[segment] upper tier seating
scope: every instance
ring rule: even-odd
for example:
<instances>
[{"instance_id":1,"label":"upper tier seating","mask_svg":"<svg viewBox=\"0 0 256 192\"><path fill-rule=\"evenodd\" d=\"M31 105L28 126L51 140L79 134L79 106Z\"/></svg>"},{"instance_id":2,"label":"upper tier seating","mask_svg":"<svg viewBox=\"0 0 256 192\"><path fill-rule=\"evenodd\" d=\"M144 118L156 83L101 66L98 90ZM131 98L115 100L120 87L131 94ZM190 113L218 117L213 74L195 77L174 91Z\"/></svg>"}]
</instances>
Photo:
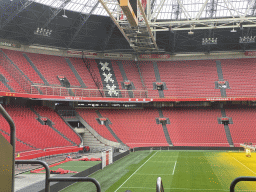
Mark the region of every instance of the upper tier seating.
<instances>
[{"instance_id":1,"label":"upper tier seating","mask_svg":"<svg viewBox=\"0 0 256 192\"><path fill-rule=\"evenodd\" d=\"M256 68L255 63L256 65L256 59L254 58L250 58L246 59L226 59L220 60L221 62L222 69L224 81L225 80L229 82L230 89L226 89L227 96L239 96L255 96L256 94L256 75L255 77Z\"/></svg>"},{"instance_id":2,"label":"upper tier seating","mask_svg":"<svg viewBox=\"0 0 256 192\"><path fill-rule=\"evenodd\" d=\"M122 87L121 82L123 82L123 78L118 65L117 62L118 61L112 60L111 61L112 67L115 74L115 76L119 86L119 89L122 90Z\"/></svg>"},{"instance_id":3,"label":"upper tier seating","mask_svg":"<svg viewBox=\"0 0 256 192\"><path fill-rule=\"evenodd\" d=\"M153 146L168 146L163 130L162 125L156 124L156 120L155 118L159 117L158 111L155 109L150 109L146 110L100 110L101 115L109 119L113 123L109 125L116 134L121 140L124 143L130 147Z\"/></svg>"},{"instance_id":4,"label":"upper tier seating","mask_svg":"<svg viewBox=\"0 0 256 192\"><path fill-rule=\"evenodd\" d=\"M26 53L31 60L48 82L50 85L54 85L61 86L61 84L57 77L58 76L62 76L66 77L68 81L69 81L71 86L75 86L80 87L80 84L76 78L74 74L68 65L64 57L54 56L50 55L38 54L30 53Z\"/></svg>"},{"instance_id":5,"label":"upper tier seating","mask_svg":"<svg viewBox=\"0 0 256 192\"><path fill-rule=\"evenodd\" d=\"M153 82L156 82L155 74L153 66L153 63L150 61L141 61L143 62L139 62L140 67L141 71L144 81L144 83L148 91L148 97L159 97L159 95L158 90L153 90Z\"/></svg>"},{"instance_id":6,"label":"upper tier seating","mask_svg":"<svg viewBox=\"0 0 256 192\"><path fill-rule=\"evenodd\" d=\"M8 91L10 91L0 80L0 91L10 92Z\"/></svg>"},{"instance_id":7,"label":"upper tier seating","mask_svg":"<svg viewBox=\"0 0 256 192\"><path fill-rule=\"evenodd\" d=\"M215 89L215 82L218 81L218 76L216 64L216 60L186 60L182 61L157 61L161 81L166 83L166 88L163 92L165 97L191 98L206 97L221 97L220 89ZM256 58L245 58L243 59L220 59L224 80L229 82L230 89L226 89L227 97L251 97L256 95L256 78L255 74L256 68ZM63 57L31 53L26 53L31 60L49 83L50 85L60 87L61 84L57 76L62 76L66 77L77 96L96 97L101 96L97 90L91 91L87 91L75 90L74 88L81 88L81 85ZM38 84L44 84L43 81L30 65L21 52L12 50L2 49L4 53L8 56L33 83ZM153 90L153 82L156 82L154 69L152 61L140 61L139 64L146 88L148 92L148 97L159 98L159 94L157 90ZM30 84L19 80L15 75L4 67L6 65L0 65L0 73L7 79L7 83L12 87L15 92L24 93L30 93ZM87 87L86 89L98 89L92 77L81 58L69 58L74 67ZM127 77L134 85L136 90L144 90L138 70L134 61L123 60L122 63ZM43 94L52 95L51 94L65 96L74 95L70 93L63 87L60 94L60 88L50 89L52 88L40 88ZM113 69L120 89L122 89L121 83L123 79L116 60L112 60ZM94 73L93 75L98 78L102 85L101 78L95 59L86 59ZM0 91L8 91L7 87L1 84ZM134 94L134 97L143 97L144 95L138 95ZM33 93L39 93L35 88ZM100 85L100 89L104 88Z\"/></svg>"},{"instance_id":8,"label":"upper tier seating","mask_svg":"<svg viewBox=\"0 0 256 192\"><path fill-rule=\"evenodd\" d=\"M167 128L171 139L174 146L207 146L216 147L218 146L229 147L224 128L223 124L218 124L217 118L221 116L221 111L218 109L200 109L190 108L192 109L186 108L180 108L176 109L163 109L163 116L170 118L170 124L167 124Z\"/></svg>"},{"instance_id":9,"label":"upper tier seating","mask_svg":"<svg viewBox=\"0 0 256 192\"><path fill-rule=\"evenodd\" d=\"M99 118L95 110L88 110L80 109L76 109L76 110L83 119L99 134L103 137L107 139L112 141L117 142L116 140L106 127L104 125L100 125L97 121L96 118Z\"/></svg>"},{"instance_id":10,"label":"upper tier seating","mask_svg":"<svg viewBox=\"0 0 256 192\"><path fill-rule=\"evenodd\" d=\"M7 84L16 92L21 93L26 93L26 92L14 78L5 70L3 66L0 65L0 74L2 74L5 78L7 80ZM4 89L3 90L1 89L1 91L6 91L7 88L5 88L2 85L0 88L2 88L3 87Z\"/></svg>"},{"instance_id":11,"label":"upper tier seating","mask_svg":"<svg viewBox=\"0 0 256 192\"><path fill-rule=\"evenodd\" d=\"M15 124L16 128L16 137L26 143L39 149L49 148L54 147L68 146L72 146L72 144L61 136L55 131L53 129L46 125L41 125L36 119L37 117L29 108L16 106L6 106L5 108L13 120ZM9 125L7 124L3 124L5 125L1 125L1 129L2 129L8 133L10 133Z\"/></svg>"},{"instance_id":12,"label":"upper tier seating","mask_svg":"<svg viewBox=\"0 0 256 192\"><path fill-rule=\"evenodd\" d=\"M89 89L98 89L93 80L85 64L81 58L69 58L72 64L80 76L87 87ZM88 62L92 62L92 60L91 59L87 59ZM91 63L94 64L96 63ZM97 70L96 72L98 72Z\"/></svg>"},{"instance_id":13,"label":"upper tier seating","mask_svg":"<svg viewBox=\"0 0 256 192\"><path fill-rule=\"evenodd\" d=\"M240 108L237 108L233 109L226 109L226 115L227 117L231 117L233 121L233 124L229 124L229 127L233 141L235 147L240 147L240 144L247 143L252 143L256 144L256 139L255 135L256 129L255 127L256 123L255 114L256 116L255 109L256 108L250 108L244 109Z\"/></svg>"},{"instance_id":14,"label":"upper tier seating","mask_svg":"<svg viewBox=\"0 0 256 192\"><path fill-rule=\"evenodd\" d=\"M55 128L63 134L72 141L78 145L81 143L80 137L66 124L56 112L49 108L44 106L34 106L35 111L42 117L45 117L52 121L54 125L52 126Z\"/></svg>"},{"instance_id":15,"label":"upper tier seating","mask_svg":"<svg viewBox=\"0 0 256 192\"><path fill-rule=\"evenodd\" d=\"M36 72L31 66L24 56L23 56L22 52L18 51L9 50L7 49L2 49L2 50L13 62L16 66L18 66L21 71L34 83L40 84L44 84L43 80L42 80Z\"/></svg>"},{"instance_id":16,"label":"upper tier seating","mask_svg":"<svg viewBox=\"0 0 256 192\"><path fill-rule=\"evenodd\" d=\"M219 89L215 89L215 81L218 81L218 77L216 65L216 62L211 60L196 60L194 61L172 61L158 62L158 67L161 79L161 81L166 83L167 89L168 90L164 90L165 97L206 97L221 96Z\"/></svg>"}]
</instances>

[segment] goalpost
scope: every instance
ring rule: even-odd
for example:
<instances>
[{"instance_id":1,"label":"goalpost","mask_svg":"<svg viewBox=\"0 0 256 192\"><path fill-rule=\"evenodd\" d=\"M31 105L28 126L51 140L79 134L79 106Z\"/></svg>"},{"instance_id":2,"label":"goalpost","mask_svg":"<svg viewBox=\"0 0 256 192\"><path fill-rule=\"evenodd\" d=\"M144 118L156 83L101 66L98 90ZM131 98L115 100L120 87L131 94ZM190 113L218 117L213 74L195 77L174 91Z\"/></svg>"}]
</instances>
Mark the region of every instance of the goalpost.
<instances>
[{"instance_id":1,"label":"goalpost","mask_svg":"<svg viewBox=\"0 0 256 192\"><path fill-rule=\"evenodd\" d=\"M110 149L108 149L102 152L102 169L110 164L114 163L113 162L113 152L111 147Z\"/></svg>"}]
</instances>

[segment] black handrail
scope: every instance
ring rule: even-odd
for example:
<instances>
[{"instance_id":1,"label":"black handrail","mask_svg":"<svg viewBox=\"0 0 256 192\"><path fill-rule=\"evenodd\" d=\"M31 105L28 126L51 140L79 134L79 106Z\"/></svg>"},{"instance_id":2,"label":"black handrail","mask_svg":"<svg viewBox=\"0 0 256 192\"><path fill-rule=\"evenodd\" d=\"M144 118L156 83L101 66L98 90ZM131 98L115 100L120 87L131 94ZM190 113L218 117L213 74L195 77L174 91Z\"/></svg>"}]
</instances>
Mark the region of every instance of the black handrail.
<instances>
[{"instance_id":1,"label":"black handrail","mask_svg":"<svg viewBox=\"0 0 256 192\"><path fill-rule=\"evenodd\" d=\"M10 126L10 144L12 145L13 149L12 167L12 187L11 191L14 192L14 184L15 168L15 125L12 119L0 103L0 112L5 119L6 119Z\"/></svg>"},{"instance_id":2,"label":"black handrail","mask_svg":"<svg viewBox=\"0 0 256 192\"><path fill-rule=\"evenodd\" d=\"M96 179L87 177L51 177L50 179L49 177L49 182L64 181L71 182L69 181L74 182L80 182L84 181L86 182L90 182L94 183L97 189L97 192L101 192L101 188L99 183Z\"/></svg>"},{"instance_id":3,"label":"black handrail","mask_svg":"<svg viewBox=\"0 0 256 192\"><path fill-rule=\"evenodd\" d=\"M230 192L235 192L235 190L234 190L237 183L241 181L256 181L256 177L247 177L243 176L245 177L238 177L232 181L231 185L230 186Z\"/></svg>"},{"instance_id":4,"label":"black handrail","mask_svg":"<svg viewBox=\"0 0 256 192\"><path fill-rule=\"evenodd\" d=\"M50 192L49 177L50 179L50 170L48 164L46 162L38 160L17 160L16 159L15 164L38 164L42 165L45 169L46 171L45 186L45 192Z\"/></svg>"},{"instance_id":5,"label":"black handrail","mask_svg":"<svg viewBox=\"0 0 256 192\"><path fill-rule=\"evenodd\" d=\"M101 192L101 188L99 183L96 179L87 177L52 177L50 179L50 170L48 164L45 162L37 160L18 160L14 163L19 164L39 164L43 165L46 171L45 186L45 192L50 192L50 182L66 181L69 182L82 182L80 181L90 182L94 183L97 189L97 192Z\"/></svg>"}]
</instances>

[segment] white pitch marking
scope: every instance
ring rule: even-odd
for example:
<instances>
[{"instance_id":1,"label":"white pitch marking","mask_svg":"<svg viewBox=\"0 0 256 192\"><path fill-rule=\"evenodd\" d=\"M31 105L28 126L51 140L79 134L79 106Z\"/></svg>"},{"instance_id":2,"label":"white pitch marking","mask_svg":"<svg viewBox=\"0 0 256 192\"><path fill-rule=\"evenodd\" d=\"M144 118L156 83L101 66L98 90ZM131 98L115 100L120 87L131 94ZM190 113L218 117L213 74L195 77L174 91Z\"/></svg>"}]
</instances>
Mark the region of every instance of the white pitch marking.
<instances>
[{"instance_id":1,"label":"white pitch marking","mask_svg":"<svg viewBox=\"0 0 256 192\"><path fill-rule=\"evenodd\" d=\"M64 167L92 167L90 166L63 166L59 165L57 166Z\"/></svg>"},{"instance_id":2,"label":"white pitch marking","mask_svg":"<svg viewBox=\"0 0 256 192\"><path fill-rule=\"evenodd\" d=\"M175 161L150 161L153 162L160 162L164 163L167 162L165 163L172 162L177 162Z\"/></svg>"},{"instance_id":3,"label":"white pitch marking","mask_svg":"<svg viewBox=\"0 0 256 192\"><path fill-rule=\"evenodd\" d=\"M125 180L123 184L119 186L117 190L115 190L115 192L119 190L132 176L142 167L155 155L159 152L156 152L155 154L151 156L148 160L139 167L126 181Z\"/></svg>"},{"instance_id":4,"label":"white pitch marking","mask_svg":"<svg viewBox=\"0 0 256 192\"><path fill-rule=\"evenodd\" d=\"M171 174L161 174L163 173L155 174L149 174L143 173L145 174L141 173L135 173L138 175L173 175Z\"/></svg>"},{"instance_id":5,"label":"white pitch marking","mask_svg":"<svg viewBox=\"0 0 256 192\"><path fill-rule=\"evenodd\" d=\"M246 166L239 161L235 158L233 157L235 160L245 167L249 170L256 175L256 173Z\"/></svg>"},{"instance_id":6,"label":"white pitch marking","mask_svg":"<svg viewBox=\"0 0 256 192\"><path fill-rule=\"evenodd\" d=\"M175 170L177 161L176 160L174 167L172 175L174 175Z\"/></svg>"},{"instance_id":7,"label":"white pitch marking","mask_svg":"<svg viewBox=\"0 0 256 192\"><path fill-rule=\"evenodd\" d=\"M173 190L171 189L175 190L176 189L180 190L178 189L185 190L196 190L194 191L198 190L200 190L203 191L201 190L208 191L206 190L211 191L217 191L215 190L222 191L229 191L231 190L219 189L197 189L183 188L163 188L166 189L171 190L169 189ZM120 187L122 188L126 188L137 189L135 188L142 189L152 189L153 190L154 189L155 191L155 188L139 187ZM255 189L254 191L256 191Z\"/></svg>"}]
</instances>

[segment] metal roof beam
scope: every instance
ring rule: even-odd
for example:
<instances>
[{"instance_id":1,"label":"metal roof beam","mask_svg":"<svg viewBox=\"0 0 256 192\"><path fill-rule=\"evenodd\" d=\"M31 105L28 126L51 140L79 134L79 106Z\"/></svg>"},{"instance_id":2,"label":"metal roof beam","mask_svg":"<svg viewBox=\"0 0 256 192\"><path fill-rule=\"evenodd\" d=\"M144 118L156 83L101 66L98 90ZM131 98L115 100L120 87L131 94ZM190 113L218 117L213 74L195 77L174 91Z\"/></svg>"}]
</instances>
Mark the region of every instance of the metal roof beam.
<instances>
[{"instance_id":1,"label":"metal roof beam","mask_svg":"<svg viewBox=\"0 0 256 192\"><path fill-rule=\"evenodd\" d=\"M159 14L165 2L165 0L161 0L161 1L157 8L156 7L156 12L154 12L151 16L152 20L153 18L155 22L156 21Z\"/></svg>"},{"instance_id":2,"label":"metal roof beam","mask_svg":"<svg viewBox=\"0 0 256 192\"><path fill-rule=\"evenodd\" d=\"M182 7L184 13L187 19L187 20L191 20L192 19L189 13L185 8L180 0L177 0L178 4Z\"/></svg>"},{"instance_id":3,"label":"metal roof beam","mask_svg":"<svg viewBox=\"0 0 256 192\"><path fill-rule=\"evenodd\" d=\"M234 22L256 22L256 17L250 17L240 18L234 17L236 18L229 18L211 19L202 19L196 20L194 19L190 20L172 21L165 21L159 22L161 21L155 22L149 22L149 25L160 26L169 26L182 24L189 25L193 24L214 23L219 23Z\"/></svg>"},{"instance_id":4,"label":"metal roof beam","mask_svg":"<svg viewBox=\"0 0 256 192\"><path fill-rule=\"evenodd\" d=\"M213 19L214 14L216 13L218 0L210 0L210 2L208 1L206 12L209 13L211 19L212 17Z\"/></svg>"},{"instance_id":5,"label":"metal roof beam","mask_svg":"<svg viewBox=\"0 0 256 192\"><path fill-rule=\"evenodd\" d=\"M99 1L102 5L109 15L110 17L118 28L119 28L120 31L128 42L130 45L131 43L131 42L127 35L118 22L112 14L108 7L107 6L104 0L99 0ZM133 46L132 48L135 50L136 50Z\"/></svg>"},{"instance_id":6,"label":"metal roof beam","mask_svg":"<svg viewBox=\"0 0 256 192\"><path fill-rule=\"evenodd\" d=\"M53 19L57 16L60 11L64 9L64 7L72 0L67 0L63 1L63 2L53 13L48 20L43 26L42 28L46 28Z\"/></svg>"},{"instance_id":7,"label":"metal roof beam","mask_svg":"<svg viewBox=\"0 0 256 192\"><path fill-rule=\"evenodd\" d=\"M202 13L206 6L209 0L205 0L205 2L198 13L196 17L196 20L200 20L199 19L202 14Z\"/></svg>"},{"instance_id":8,"label":"metal roof beam","mask_svg":"<svg viewBox=\"0 0 256 192\"><path fill-rule=\"evenodd\" d=\"M27 7L33 3L32 1L27 0L23 3L24 2L20 1L21 2L21 6L13 13L6 19L0 27L0 30L4 28L9 22L21 12L27 8Z\"/></svg>"},{"instance_id":9,"label":"metal roof beam","mask_svg":"<svg viewBox=\"0 0 256 192\"><path fill-rule=\"evenodd\" d=\"M89 14L84 17L83 18L82 22L81 23L73 36L69 44L68 45L69 48L70 46L73 42L74 40L77 36L84 25L87 21L94 11L98 6L99 5L99 1L97 1L97 2L94 6L89 13Z\"/></svg>"},{"instance_id":10,"label":"metal roof beam","mask_svg":"<svg viewBox=\"0 0 256 192\"><path fill-rule=\"evenodd\" d=\"M141 3L140 0L138 0L138 5L141 13L143 17L146 24L146 25L149 35L150 36L153 43L156 49L158 50L158 47L156 43L155 38L153 35L147 19Z\"/></svg>"},{"instance_id":11,"label":"metal roof beam","mask_svg":"<svg viewBox=\"0 0 256 192\"><path fill-rule=\"evenodd\" d=\"M103 43L102 50L103 51L105 51L105 49L107 46L111 36L112 36L114 28L115 28L115 24L112 22L111 24L109 33L105 39Z\"/></svg>"}]
</instances>

